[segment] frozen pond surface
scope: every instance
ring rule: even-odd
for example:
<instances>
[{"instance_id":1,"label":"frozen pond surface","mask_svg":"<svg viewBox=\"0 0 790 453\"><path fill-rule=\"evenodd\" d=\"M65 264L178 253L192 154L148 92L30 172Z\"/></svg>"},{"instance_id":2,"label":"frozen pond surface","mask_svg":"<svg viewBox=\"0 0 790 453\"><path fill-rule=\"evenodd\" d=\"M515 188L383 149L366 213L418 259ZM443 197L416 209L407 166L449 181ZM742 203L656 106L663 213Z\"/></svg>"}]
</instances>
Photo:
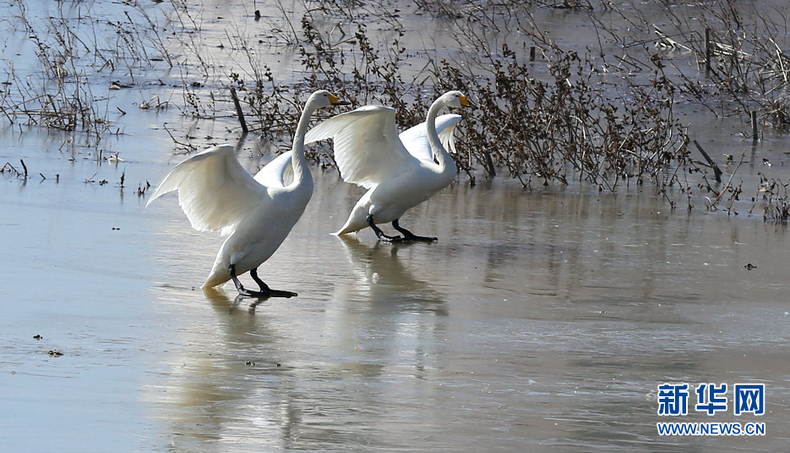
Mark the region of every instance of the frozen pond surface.
<instances>
[{"instance_id":1,"label":"frozen pond surface","mask_svg":"<svg viewBox=\"0 0 790 453\"><path fill-rule=\"evenodd\" d=\"M371 231L345 241L331 235L358 194L333 173L316 170L316 192L308 210L280 251L260 270L270 284L300 292L296 299L270 299L251 309L249 300L235 301L235 290L204 293L198 288L211 266L220 238L192 231L172 195L145 210L143 199L112 186L83 183L96 171L115 180L121 168L60 162L70 175L26 184L5 177L0 190L3 316L0 320L0 386L4 409L0 418L4 451L274 451L278 450L469 451L591 451L780 451L787 443L789 353L785 227L751 217L665 211L665 203L651 195L524 191L514 184L455 185L403 220L416 231L439 235L437 244L390 245L377 243ZM656 386L665 382L761 382L767 385L766 437L662 438L656 434ZM138 173L164 173L166 166L142 162L125 166L128 181ZM756 417L709 416L691 411L686 421L755 421ZM25 156L31 169L54 164L51 159Z\"/></svg>"},{"instance_id":2,"label":"frozen pond surface","mask_svg":"<svg viewBox=\"0 0 790 453\"><path fill-rule=\"evenodd\" d=\"M145 88L114 93L107 105L124 108L124 133L103 143L125 159L117 165L85 152L75 157L68 150L66 135L18 125L3 127L0 164L25 162L31 177L25 182L7 172L0 175L0 436L0 450L34 452L515 451L783 452L790 441L790 370L787 254L790 250L785 224L765 223L759 214L748 216L749 201L737 204L738 215L707 211L699 197L692 212L671 209L648 185L614 194L577 187L539 187L529 191L501 178L470 188L464 178L403 218L403 226L441 238L436 244L380 244L369 229L347 240L332 236L361 192L341 181L335 172L312 168L317 187L306 213L284 244L259 273L273 287L299 292L297 299L269 299L253 307L249 299L236 300L235 291L200 291L222 238L193 231L172 194L146 209L136 187L157 181L183 157L171 155L173 144L161 124L236 143L233 120L188 124L175 112L141 112L134 105L151 94ZM658 417L657 386L664 383L765 383L766 414L733 416L731 392L728 411L710 416L694 410L694 393L686 417ZM752 149L737 137L742 125L719 121L693 125L707 148L749 158L740 171L750 195L759 172L785 177L787 140L772 138ZM659 437L657 421L766 423L766 436ZM253 172L272 155L258 155L255 138L242 142L239 159Z\"/></svg>"}]
</instances>

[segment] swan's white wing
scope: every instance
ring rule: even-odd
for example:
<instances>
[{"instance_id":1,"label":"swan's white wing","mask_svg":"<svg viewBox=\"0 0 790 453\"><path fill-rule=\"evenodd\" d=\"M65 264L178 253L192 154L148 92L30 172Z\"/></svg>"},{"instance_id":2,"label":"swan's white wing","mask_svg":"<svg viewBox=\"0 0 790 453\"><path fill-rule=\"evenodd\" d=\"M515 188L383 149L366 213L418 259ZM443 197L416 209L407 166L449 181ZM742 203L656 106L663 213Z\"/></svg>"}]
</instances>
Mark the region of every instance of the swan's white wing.
<instances>
[{"instance_id":1,"label":"swan's white wing","mask_svg":"<svg viewBox=\"0 0 790 453\"><path fill-rule=\"evenodd\" d=\"M446 114L437 118L436 123L437 131L441 142L445 149L451 153L456 153L454 133L457 125L461 118L461 116L456 114Z\"/></svg>"},{"instance_id":2,"label":"swan's white wing","mask_svg":"<svg viewBox=\"0 0 790 453\"><path fill-rule=\"evenodd\" d=\"M365 106L352 111L338 115L325 121L309 131L305 138L305 143L331 138L334 140L334 156L344 180L368 188L408 171L418 164L405 148L398 137L395 121L395 110L389 107L377 106Z\"/></svg>"},{"instance_id":3,"label":"swan's white wing","mask_svg":"<svg viewBox=\"0 0 790 453\"><path fill-rule=\"evenodd\" d=\"M266 188L260 185L241 165L235 155L233 145L222 145L202 152L183 161L171 170L157 187L147 205L160 196L174 190L178 190L179 203L194 228L199 231L214 230L222 230L223 235L229 233L250 211L259 207L266 196Z\"/></svg>"},{"instance_id":4,"label":"swan's white wing","mask_svg":"<svg viewBox=\"0 0 790 453\"><path fill-rule=\"evenodd\" d=\"M293 168L291 165L292 152L288 151L275 158L261 169L254 177L255 181L267 187L273 187L282 188L288 186L293 180Z\"/></svg>"},{"instance_id":5,"label":"swan's white wing","mask_svg":"<svg viewBox=\"0 0 790 453\"><path fill-rule=\"evenodd\" d=\"M406 130L399 135L400 139L407 150L410 154L421 161L430 162L434 162L433 154L428 140L425 122L421 123ZM445 114L436 118L436 128L441 142L445 149L451 152L455 152L454 138L453 134L456 126L462 116L455 114Z\"/></svg>"}]
</instances>

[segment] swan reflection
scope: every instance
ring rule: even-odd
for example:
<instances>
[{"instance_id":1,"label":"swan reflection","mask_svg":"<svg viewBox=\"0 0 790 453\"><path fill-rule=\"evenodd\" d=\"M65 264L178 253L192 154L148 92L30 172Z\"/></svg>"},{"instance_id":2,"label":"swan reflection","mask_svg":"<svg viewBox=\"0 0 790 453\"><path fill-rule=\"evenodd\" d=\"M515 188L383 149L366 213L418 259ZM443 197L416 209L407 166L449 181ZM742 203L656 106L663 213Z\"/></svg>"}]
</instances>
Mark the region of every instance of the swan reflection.
<instances>
[{"instance_id":1,"label":"swan reflection","mask_svg":"<svg viewBox=\"0 0 790 453\"><path fill-rule=\"evenodd\" d=\"M444 295L437 291L429 281L419 278L401 262L398 254L401 250L408 251L415 247L422 247L426 245L409 243L393 244L378 242L371 246L362 243L354 235L344 235L338 237L344 248L345 254L351 265L354 276L353 282L345 285L338 285L334 298L352 310L360 310L380 313L432 313L441 317L448 314Z\"/></svg>"},{"instance_id":2,"label":"swan reflection","mask_svg":"<svg viewBox=\"0 0 790 453\"><path fill-rule=\"evenodd\" d=\"M335 296L322 300L271 298L251 303L250 298L239 298L219 288L204 291L202 305L193 291L173 291L160 296L164 309L177 311L166 318L174 321L170 343L155 365L159 369L145 395L166 432L164 436L174 451L249 451L295 449L331 450L350 443L377 444L389 437L392 423L414 411L433 411L433 405L425 399L425 379L437 375L447 310L444 296L402 263L398 254L410 251L408 246L364 245L351 238L341 241L352 270L335 286ZM388 410L393 401L399 401L396 413Z\"/></svg>"}]
</instances>

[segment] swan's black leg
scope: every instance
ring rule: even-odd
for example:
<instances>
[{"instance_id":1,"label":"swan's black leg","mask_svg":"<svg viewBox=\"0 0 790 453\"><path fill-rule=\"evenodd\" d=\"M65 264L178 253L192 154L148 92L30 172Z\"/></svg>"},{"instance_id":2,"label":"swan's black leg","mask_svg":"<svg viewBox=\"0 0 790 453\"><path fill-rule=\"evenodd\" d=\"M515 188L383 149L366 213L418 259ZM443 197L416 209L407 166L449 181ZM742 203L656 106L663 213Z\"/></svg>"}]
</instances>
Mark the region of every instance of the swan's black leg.
<instances>
[{"instance_id":1,"label":"swan's black leg","mask_svg":"<svg viewBox=\"0 0 790 453\"><path fill-rule=\"evenodd\" d=\"M398 231L404 235L402 240L421 241L425 241L430 242L439 240L435 237L427 237L414 235L413 233L399 225L399 219L392 220L392 226Z\"/></svg>"},{"instance_id":2,"label":"swan's black leg","mask_svg":"<svg viewBox=\"0 0 790 453\"><path fill-rule=\"evenodd\" d=\"M272 297L286 297L288 298L297 296L297 293L288 291L280 290L273 290L264 282L257 276L257 268L250 270L250 274L253 279L259 286L261 293L265 293Z\"/></svg>"},{"instance_id":3,"label":"swan's black leg","mask_svg":"<svg viewBox=\"0 0 790 453\"><path fill-rule=\"evenodd\" d=\"M257 269L250 270L250 274L253 279L260 286L260 291L252 291L245 289L239 280L236 274L234 265L230 265L229 270L230 275L240 295L252 297L285 297L290 298L298 295L293 292L270 289L257 275Z\"/></svg>"},{"instance_id":4,"label":"swan's black leg","mask_svg":"<svg viewBox=\"0 0 790 453\"><path fill-rule=\"evenodd\" d=\"M385 234L375 223L372 215L368 215L366 219L368 224L375 233L380 240L391 242L402 240L403 238L399 236L390 236Z\"/></svg>"},{"instance_id":5,"label":"swan's black leg","mask_svg":"<svg viewBox=\"0 0 790 453\"><path fill-rule=\"evenodd\" d=\"M236 275L235 268L235 266L231 264L229 267L229 273L232 280L238 292L242 295L250 295L246 293L249 293L243 286L239 280Z\"/></svg>"}]
</instances>

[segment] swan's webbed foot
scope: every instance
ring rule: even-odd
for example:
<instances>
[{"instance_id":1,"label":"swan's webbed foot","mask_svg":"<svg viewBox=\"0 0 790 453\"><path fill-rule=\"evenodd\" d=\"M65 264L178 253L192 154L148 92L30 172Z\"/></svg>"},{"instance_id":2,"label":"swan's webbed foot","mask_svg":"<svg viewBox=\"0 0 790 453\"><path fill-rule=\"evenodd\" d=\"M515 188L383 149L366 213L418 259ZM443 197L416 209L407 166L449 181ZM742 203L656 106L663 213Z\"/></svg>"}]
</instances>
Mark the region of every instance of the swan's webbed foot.
<instances>
[{"instance_id":1,"label":"swan's webbed foot","mask_svg":"<svg viewBox=\"0 0 790 453\"><path fill-rule=\"evenodd\" d=\"M404 236L399 241L420 241L429 242L438 241L438 238L434 237L430 237L420 236L414 234L410 231L404 228L399 225L399 219L392 220L392 226Z\"/></svg>"},{"instance_id":2,"label":"swan's webbed foot","mask_svg":"<svg viewBox=\"0 0 790 453\"><path fill-rule=\"evenodd\" d=\"M377 235L378 239L387 242L393 242L402 241L404 238L400 236L390 236L385 234L375 223L372 215L368 215L366 219L368 224L375 233Z\"/></svg>"},{"instance_id":3,"label":"swan's webbed foot","mask_svg":"<svg viewBox=\"0 0 790 453\"><path fill-rule=\"evenodd\" d=\"M283 297L288 298L297 296L297 293L288 291L270 289L257 275L257 269L250 270L250 274L254 281L259 285L260 291L251 291L243 287L243 286L236 275L234 264L229 267L230 276L240 295L250 297L262 298L277 297Z\"/></svg>"}]
</instances>

